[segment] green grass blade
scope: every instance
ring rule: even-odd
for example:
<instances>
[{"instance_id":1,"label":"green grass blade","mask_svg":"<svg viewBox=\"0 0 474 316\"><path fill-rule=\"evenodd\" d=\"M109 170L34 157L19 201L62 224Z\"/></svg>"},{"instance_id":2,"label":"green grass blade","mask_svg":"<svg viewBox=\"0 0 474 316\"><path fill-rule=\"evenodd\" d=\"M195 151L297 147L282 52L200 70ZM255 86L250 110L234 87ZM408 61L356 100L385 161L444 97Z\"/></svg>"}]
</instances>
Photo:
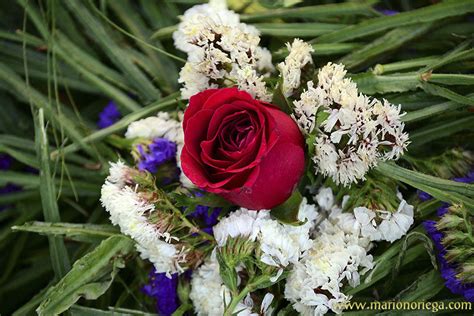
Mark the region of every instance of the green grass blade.
<instances>
[{"instance_id":1,"label":"green grass blade","mask_svg":"<svg viewBox=\"0 0 474 316\"><path fill-rule=\"evenodd\" d=\"M458 1L445 2L398 14L390 16L382 16L378 18L365 20L357 25L349 26L345 28L320 37L316 41L320 43L325 43L342 42L359 38L369 35L374 34L393 28L408 25L435 21L450 17L463 15L474 11L474 6L472 0L456 0Z\"/></svg>"},{"instance_id":2,"label":"green grass blade","mask_svg":"<svg viewBox=\"0 0 474 316\"><path fill-rule=\"evenodd\" d=\"M348 26L344 24L322 23L259 23L253 24L264 36L287 37L313 37L328 33L337 30L341 29Z\"/></svg>"},{"instance_id":3,"label":"green grass blade","mask_svg":"<svg viewBox=\"0 0 474 316\"><path fill-rule=\"evenodd\" d=\"M115 235L103 241L98 247L75 262L70 272L55 285L50 288L45 295L44 299L36 311L40 315L54 315L59 314L69 309L79 298L83 297L87 299L96 299L106 291L110 285L119 269L124 267L124 257L132 252L134 243L131 239L121 235Z\"/></svg>"},{"instance_id":4,"label":"green grass blade","mask_svg":"<svg viewBox=\"0 0 474 316\"><path fill-rule=\"evenodd\" d=\"M365 1L362 3L353 3L351 2L335 4L328 4L311 6L307 6L295 8L285 8L265 11L249 15L241 15L241 21L247 22L265 19L282 18L308 18L315 19L328 17L361 15L366 16L374 16L375 14L370 7L378 1Z\"/></svg>"},{"instance_id":5,"label":"green grass blade","mask_svg":"<svg viewBox=\"0 0 474 316\"><path fill-rule=\"evenodd\" d=\"M97 242L119 233L118 229L111 225L85 224L63 223L54 223L33 221L35 222L28 222L20 226L13 226L11 230L16 231L32 232L48 236L56 236L69 238L73 240L87 242Z\"/></svg>"},{"instance_id":6,"label":"green grass blade","mask_svg":"<svg viewBox=\"0 0 474 316\"><path fill-rule=\"evenodd\" d=\"M81 142L85 144L94 142L99 141L114 133L118 132L125 129L131 123L137 120L147 116L153 113L158 111L163 110L171 105L176 104L179 94L173 94L159 101L153 103L133 113L127 115L120 120L114 124L106 128L97 131L83 138ZM81 148L76 144L72 144L65 147L62 151L63 154L69 154L76 151ZM52 153L52 157L56 156L60 152L56 151Z\"/></svg>"},{"instance_id":7,"label":"green grass blade","mask_svg":"<svg viewBox=\"0 0 474 316\"><path fill-rule=\"evenodd\" d=\"M47 136L44 119L43 109L40 109L37 118L35 130L36 142L36 147L41 166L40 177L40 191L44 217L47 222L60 222L60 216L56 199L56 187L54 184L50 168L49 149ZM50 253L52 266L56 277L58 279L62 278L70 269L70 263L68 254L62 238L53 237L49 237Z\"/></svg>"},{"instance_id":8,"label":"green grass blade","mask_svg":"<svg viewBox=\"0 0 474 316\"><path fill-rule=\"evenodd\" d=\"M118 68L122 70L130 84L147 100L154 100L160 97L160 93L158 89L152 85L151 81L134 65L118 44L113 39L96 17L88 10L84 2L75 0L70 0L65 2L68 8L71 12L80 22L84 28L96 44L100 46Z\"/></svg>"},{"instance_id":9,"label":"green grass blade","mask_svg":"<svg viewBox=\"0 0 474 316\"><path fill-rule=\"evenodd\" d=\"M395 29L387 33L381 37L344 57L339 61L342 63L349 69L358 68L369 65L374 60L383 56L389 56L388 52L392 51L402 46L408 42L426 33L432 26L432 24L420 25L408 26Z\"/></svg>"}]
</instances>

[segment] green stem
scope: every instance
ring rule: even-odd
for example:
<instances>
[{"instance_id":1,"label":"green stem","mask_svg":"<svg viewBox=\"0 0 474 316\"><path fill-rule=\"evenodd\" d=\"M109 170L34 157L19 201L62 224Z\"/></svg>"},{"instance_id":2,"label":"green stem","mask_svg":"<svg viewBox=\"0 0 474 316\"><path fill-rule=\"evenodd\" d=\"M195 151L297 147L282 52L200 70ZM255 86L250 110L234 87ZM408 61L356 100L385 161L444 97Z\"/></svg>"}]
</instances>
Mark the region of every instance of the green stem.
<instances>
[{"instance_id":1,"label":"green stem","mask_svg":"<svg viewBox=\"0 0 474 316\"><path fill-rule=\"evenodd\" d=\"M257 289L259 285L269 281L270 276L266 275L262 275L255 278L251 280L249 280L249 282L239 294L233 297L230 303L227 307L225 311L224 316L232 316L234 312L234 310L238 304L240 302L244 299L246 295Z\"/></svg>"},{"instance_id":2,"label":"green stem","mask_svg":"<svg viewBox=\"0 0 474 316\"><path fill-rule=\"evenodd\" d=\"M175 214L179 216L185 226L189 228L194 232L196 232L203 237L212 243L216 242L213 236L203 231L199 228L195 226L192 222L190 222L188 218L186 218L181 211L177 208L168 200L165 201L167 205Z\"/></svg>"}]
</instances>

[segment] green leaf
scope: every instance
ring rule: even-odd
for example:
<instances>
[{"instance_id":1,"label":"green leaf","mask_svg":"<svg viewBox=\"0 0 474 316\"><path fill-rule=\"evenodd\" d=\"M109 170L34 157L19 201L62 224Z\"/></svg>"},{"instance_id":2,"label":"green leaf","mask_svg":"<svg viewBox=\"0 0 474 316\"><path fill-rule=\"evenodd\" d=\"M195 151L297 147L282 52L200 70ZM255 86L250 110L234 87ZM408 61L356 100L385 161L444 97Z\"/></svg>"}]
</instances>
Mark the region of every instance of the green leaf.
<instances>
[{"instance_id":1,"label":"green leaf","mask_svg":"<svg viewBox=\"0 0 474 316\"><path fill-rule=\"evenodd\" d=\"M377 171L394 179L405 183L425 192L440 200L453 203L463 203L469 207L474 207L474 185L456 182L427 175L414 171L403 168L393 163L380 162L377 167Z\"/></svg>"},{"instance_id":2,"label":"green leaf","mask_svg":"<svg viewBox=\"0 0 474 316\"><path fill-rule=\"evenodd\" d=\"M303 198L300 192L297 189L284 203L276 207L271 210L271 215L276 218L280 221L284 223L295 225L301 224L298 218L299 208Z\"/></svg>"},{"instance_id":3,"label":"green leaf","mask_svg":"<svg viewBox=\"0 0 474 316\"><path fill-rule=\"evenodd\" d=\"M390 92L404 92L412 90L416 90L419 80L418 74L400 74L380 76L373 73L362 73L360 74L352 75L351 77L353 81L357 83L358 88L362 93L371 95L379 93L383 94Z\"/></svg>"},{"instance_id":4,"label":"green leaf","mask_svg":"<svg viewBox=\"0 0 474 316\"><path fill-rule=\"evenodd\" d=\"M28 222L20 226L13 226L12 230L16 231L35 232L43 235L62 236L78 241L91 242L97 242L116 234L119 233L118 229L110 225L86 224L62 223L52 223L35 221L33 222Z\"/></svg>"},{"instance_id":5,"label":"green leaf","mask_svg":"<svg viewBox=\"0 0 474 316\"><path fill-rule=\"evenodd\" d=\"M433 84L431 84L424 82L421 85L422 89L427 93L437 96L439 96L458 103L460 104L474 106L474 98L471 99L471 98L460 95L449 89Z\"/></svg>"},{"instance_id":6,"label":"green leaf","mask_svg":"<svg viewBox=\"0 0 474 316\"><path fill-rule=\"evenodd\" d=\"M410 134L410 139L412 142L411 147L420 146L430 142L434 140L449 136L456 133L460 132L474 129L474 120L471 113L467 113L465 117L458 119L454 121L449 121L445 123L437 124L429 126L420 130L415 131Z\"/></svg>"},{"instance_id":7,"label":"green leaf","mask_svg":"<svg viewBox=\"0 0 474 316\"><path fill-rule=\"evenodd\" d=\"M40 191L43 213L45 220L51 222L60 222L60 217L56 197L56 187L54 183L50 168L49 152L49 148L47 136L44 119L43 109L40 109L35 120L35 133L37 154L40 161L41 170L40 173ZM62 238L54 237L49 237L50 253L52 265L57 279L59 279L65 275L70 268L70 263L68 254Z\"/></svg>"},{"instance_id":8,"label":"green leaf","mask_svg":"<svg viewBox=\"0 0 474 316\"><path fill-rule=\"evenodd\" d=\"M423 274L417 279L408 287L399 293L396 297L396 301L410 302L421 301L426 301L437 295L445 286L444 284L444 280L442 279L439 271L433 269L428 272Z\"/></svg>"},{"instance_id":9,"label":"green leaf","mask_svg":"<svg viewBox=\"0 0 474 316\"><path fill-rule=\"evenodd\" d=\"M351 53L340 60L340 63L344 64L348 69L357 68L361 66L370 64L370 62L378 58L390 56L387 53L400 47L410 41L424 34L433 26L430 22L426 24L402 27L393 30L378 38L374 41Z\"/></svg>"},{"instance_id":10,"label":"green leaf","mask_svg":"<svg viewBox=\"0 0 474 316\"><path fill-rule=\"evenodd\" d=\"M101 140L114 133L118 132L127 128L129 124L137 120L147 116L158 111L163 110L168 107L172 105L177 103L178 93L170 95L143 108L127 115L114 124L106 128L96 131L80 140L80 143L84 144L96 142ZM65 147L60 151L57 150L51 153L52 157L54 157L60 153L66 155L75 152L81 148L78 144L74 143L69 145Z\"/></svg>"},{"instance_id":11,"label":"green leaf","mask_svg":"<svg viewBox=\"0 0 474 316\"><path fill-rule=\"evenodd\" d=\"M100 310L100 309L77 305L71 306L70 311L73 316L133 316L155 316L158 314L153 314L137 310L128 309L122 308L109 307L108 310Z\"/></svg>"},{"instance_id":12,"label":"green leaf","mask_svg":"<svg viewBox=\"0 0 474 316\"><path fill-rule=\"evenodd\" d=\"M353 26L349 26L345 28L320 37L316 41L323 43L343 42L348 40L352 40L387 30L392 28L409 25L440 20L449 17L463 15L470 12L474 12L474 7L471 0L459 0L451 2L444 2L437 4L420 8L415 10L404 12L390 16L382 16L378 18L369 19L365 20L358 24Z\"/></svg>"},{"instance_id":13,"label":"green leaf","mask_svg":"<svg viewBox=\"0 0 474 316\"><path fill-rule=\"evenodd\" d=\"M107 31L103 24L89 11L84 3L76 0L72 0L64 2L70 11L79 21L90 36L90 38L100 46L116 66L123 71L130 85L134 86L136 90L140 92L145 99L150 100L154 100L160 97L160 92L142 72L132 62L128 56L124 51L113 39Z\"/></svg>"},{"instance_id":14,"label":"green leaf","mask_svg":"<svg viewBox=\"0 0 474 316\"><path fill-rule=\"evenodd\" d=\"M402 117L403 122L412 122L420 120L434 116L445 112L452 111L465 107L465 104L460 103L452 101L442 103L429 106L427 106L419 110L413 111L408 113ZM474 94L469 94L464 98L474 98Z\"/></svg>"},{"instance_id":15,"label":"green leaf","mask_svg":"<svg viewBox=\"0 0 474 316\"><path fill-rule=\"evenodd\" d=\"M259 23L253 24L261 33L262 35L280 37L312 37L324 34L346 27L347 25L343 24L321 23Z\"/></svg>"},{"instance_id":16,"label":"green leaf","mask_svg":"<svg viewBox=\"0 0 474 316\"><path fill-rule=\"evenodd\" d=\"M82 297L86 299L96 299L104 293L110 286L119 269L124 267L124 257L132 252L134 243L131 239L122 235L116 235L110 237L102 242L98 247L75 262L71 270L55 285L48 289L44 299L36 311L40 315L57 315L67 310L78 300Z\"/></svg>"},{"instance_id":17,"label":"green leaf","mask_svg":"<svg viewBox=\"0 0 474 316\"><path fill-rule=\"evenodd\" d=\"M241 15L241 20L246 22L271 18L271 19L278 18L308 18L315 19L327 17L361 15L372 16L374 15L371 6L378 1L365 1L362 3L354 3L350 2L335 4L328 4L311 6L307 6L295 8L287 8L270 10L249 15Z\"/></svg>"}]
</instances>

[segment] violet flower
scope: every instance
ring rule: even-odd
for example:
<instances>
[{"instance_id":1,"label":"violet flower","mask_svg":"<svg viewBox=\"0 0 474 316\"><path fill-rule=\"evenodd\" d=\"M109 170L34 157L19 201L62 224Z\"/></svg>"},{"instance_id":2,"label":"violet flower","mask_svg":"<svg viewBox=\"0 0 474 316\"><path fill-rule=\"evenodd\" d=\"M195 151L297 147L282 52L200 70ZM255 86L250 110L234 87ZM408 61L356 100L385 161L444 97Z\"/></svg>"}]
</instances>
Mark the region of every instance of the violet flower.
<instances>
[{"instance_id":1,"label":"violet flower","mask_svg":"<svg viewBox=\"0 0 474 316\"><path fill-rule=\"evenodd\" d=\"M0 154L0 170L6 170L10 169L13 163L13 158L10 156L6 154ZM0 195L8 194L9 193L16 192L21 190L21 187L17 185L10 183L8 183L4 186L0 187ZM9 207L8 205L0 205L0 211L2 211Z\"/></svg>"},{"instance_id":2,"label":"violet flower","mask_svg":"<svg viewBox=\"0 0 474 316\"><path fill-rule=\"evenodd\" d=\"M433 241L437 251L437 255L440 267L441 275L445 281L445 285L452 293L464 296L467 301L474 302L474 283L464 283L459 279L457 277L457 264L453 262L449 262L446 258L447 250L443 244L442 241L444 237L444 233L438 230L436 226L437 222L433 220L428 220L423 222L423 226ZM453 181L467 183L474 183L474 171L470 171L465 177L453 178ZM448 203L444 202L442 206L438 208L437 213L438 217L442 217L447 213L450 206Z\"/></svg>"},{"instance_id":3,"label":"violet flower","mask_svg":"<svg viewBox=\"0 0 474 316\"><path fill-rule=\"evenodd\" d=\"M171 275L171 278L167 278L166 273L157 273L155 269L153 268L149 275L149 283L142 288L143 293L148 296L153 297L156 301L156 310L160 316L168 316L172 314L179 306L179 301L177 292L178 280L178 274L176 273Z\"/></svg>"},{"instance_id":4,"label":"violet flower","mask_svg":"<svg viewBox=\"0 0 474 316\"><path fill-rule=\"evenodd\" d=\"M213 236L213 226L217 225L219 215L222 209L217 207L212 209L208 206L198 205L193 212L187 216L191 218L197 220L202 223L201 227L202 231L203 231ZM193 193L200 198L204 194L198 191Z\"/></svg>"},{"instance_id":5,"label":"violet flower","mask_svg":"<svg viewBox=\"0 0 474 316\"><path fill-rule=\"evenodd\" d=\"M118 109L114 101L110 101L107 105L99 114L99 119L97 123L97 128L102 129L110 126L117 122L121 117L121 114Z\"/></svg>"},{"instance_id":6,"label":"violet flower","mask_svg":"<svg viewBox=\"0 0 474 316\"><path fill-rule=\"evenodd\" d=\"M159 166L166 162L170 161L174 159L176 155L177 147L175 143L164 138L155 138L151 144L149 145L147 151L143 145L138 145L137 148L141 156L138 166L139 170L143 171L146 170L152 173L156 173Z\"/></svg>"}]
</instances>

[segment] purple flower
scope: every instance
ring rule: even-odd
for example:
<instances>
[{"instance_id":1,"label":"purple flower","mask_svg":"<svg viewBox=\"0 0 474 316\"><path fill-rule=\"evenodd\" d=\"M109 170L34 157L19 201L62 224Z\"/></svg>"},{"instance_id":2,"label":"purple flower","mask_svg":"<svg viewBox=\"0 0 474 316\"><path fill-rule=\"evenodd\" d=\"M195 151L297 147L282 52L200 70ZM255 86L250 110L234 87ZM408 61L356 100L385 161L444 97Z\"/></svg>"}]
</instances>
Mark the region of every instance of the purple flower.
<instances>
[{"instance_id":1,"label":"purple flower","mask_svg":"<svg viewBox=\"0 0 474 316\"><path fill-rule=\"evenodd\" d=\"M152 143L148 146L148 150L144 150L143 145L138 145L137 148L141 156L138 166L139 170L146 170L152 173L156 173L159 166L166 162L173 160L175 157L177 148L175 143L164 138L155 138Z\"/></svg>"},{"instance_id":2,"label":"purple flower","mask_svg":"<svg viewBox=\"0 0 474 316\"><path fill-rule=\"evenodd\" d=\"M419 199L424 202L425 201L431 200L432 198L433 197L429 194L423 191L419 190L417 190L417 194Z\"/></svg>"},{"instance_id":3,"label":"purple flower","mask_svg":"<svg viewBox=\"0 0 474 316\"><path fill-rule=\"evenodd\" d=\"M10 156L6 154L0 154L0 170L6 170L10 169L13 163L13 158ZM17 185L9 183L8 183L4 186L0 187L0 195L6 194L19 191L21 190L21 187ZM2 211L9 207L8 205L2 205L4 206L0 206L0 211Z\"/></svg>"},{"instance_id":4,"label":"purple flower","mask_svg":"<svg viewBox=\"0 0 474 316\"><path fill-rule=\"evenodd\" d=\"M6 154L0 154L0 170L6 170L10 169L13 162L13 161L12 157Z\"/></svg>"},{"instance_id":5,"label":"purple flower","mask_svg":"<svg viewBox=\"0 0 474 316\"><path fill-rule=\"evenodd\" d=\"M203 223L201 224L202 231L212 235L213 231L212 227L216 225L218 221L218 217L222 209L217 207L212 209L208 206L198 205L193 212L187 216ZM198 191L193 194L199 197L203 196L203 193Z\"/></svg>"},{"instance_id":6,"label":"purple flower","mask_svg":"<svg viewBox=\"0 0 474 316\"><path fill-rule=\"evenodd\" d=\"M156 300L156 310L159 315L168 316L172 314L179 306L179 301L177 293L178 279L178 273L171 275L171 278L167 278L166 273L157 273L155 269L153 268L149 275L149 283L142 288L142 290L146 295L151 297Z\"/></svg>"},{"instance_id":7,"label":"purple flower","mask_svg":"<svg viewBox=\"0 0 474 316\"><path fill-rule=\"evenodd\" d=\"M375 10L384 15L389 16L395 15L401 12L398 11L389 9L384 9L379 7L375 7Z\"/></svg>"},{"instance_id":8,"label":"purple flower","mask_svg":"<svg viewBox=\"0 0 474 316\"><path fill-rule=\"evenodd\" d=\"M99 113L99 119L97 123L98 128L101 129L111 126L119 120L121 116L121 114L118 109L114 101L110 101L106 107Z\"/></svg>"},{"instance_id":9,"label":"purple flower","mask_svg":"<svg viewBox=\"0 0 474 316\"><path fill-rule=\"evenodd\" d=\"M437 252L438 261L439 261L441 275L445 281L445 285L452 293L464 296L467 301L474 302L474 283L464 283L459 279L457 277L457 272L458 264L454 262L449 262L446 258L447 251L442 242L444 237L444 233L438 230L436 226L437 222L433 220L428 220L423 222L423 226L433 241ZM454 181L459 182L470 183L474 182L474 172L470 171L465 177L459 178L453 178ZM444 202L442 206L437 211L437 216L442 217L447 213L450 206L448 203Z\"/></svg>"}]
</instances>

